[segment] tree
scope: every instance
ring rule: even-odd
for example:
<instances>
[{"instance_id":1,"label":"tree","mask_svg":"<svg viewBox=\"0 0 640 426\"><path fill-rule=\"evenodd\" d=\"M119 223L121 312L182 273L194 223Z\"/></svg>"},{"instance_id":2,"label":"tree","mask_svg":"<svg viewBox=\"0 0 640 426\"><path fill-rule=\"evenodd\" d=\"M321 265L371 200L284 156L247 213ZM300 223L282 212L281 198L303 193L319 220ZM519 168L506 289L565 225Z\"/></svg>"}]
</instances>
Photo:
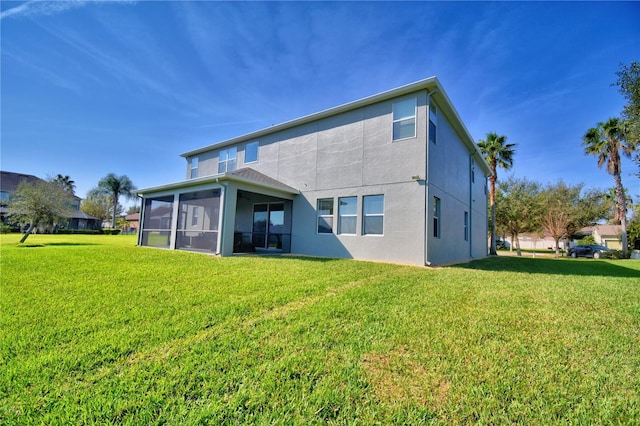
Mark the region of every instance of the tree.
<instances>
[{"instance_id":1,"label":"tree","mask_svg":"<svg viewBox=\"0 0 640 426\"><path fill-rule=\"evenodd\" d=\"M613 175L616 189L617 203L621 212L625 212L621 215L622 235L622 247L623 251L627 251L628 247L626 231L626 198L621 178L621 153L629 158L635 149L634 143L628 143L625 137L625 132L620 118L611 118L607 122L601 123L587 131L583 137L583 144L585 147L585 154L596 156L599 169L606 163L606 169L609 174Z\"/></svg>"},{"instance_id":2,"label":"tree","mask_svg":"<svg viewBox=\"0 0 640 426\"><path fill-rule=\"evenodd\" d=\"M497 166L507 170L511 168L513 163L514 148L517 144L506 144L507 137L503 135L499 136L495 131L487 134L486 139L478 141L478 146L483 155L490 167L492 173L489 178L490 184L490 189L491 227L491 240L490 255L496 255L496 220L495 195L497 176Z\"/></svg>"},{"instance_id":3,"label":"tree","mask_svg":"<svg viewBox=\"0 0 640 426\"><path fill-rule=\"evenodd\" d=\"M615 84L619 88L619 92L624 96L627 101L622 113L625 123L627 140L634 145L640 144L640 62L634 61L629 65L620 64L621 69L615 74L619 77ZM640 166L640 155L635 159Z\"/></svg>"},{"instance_id":4,"label":"tree","mask_svg":"<svg viewBox=\"0 0 640 426\"><path fill-rule=\"evenodd\" d=\"M140 205L136 205L129 207L126 212L127 215L129 215L142 212L141 211L141 209Z\"/></svg>"},{"instance_id":5,"label":"tree","mask_svg":"<svg viewBox=\"0 0 640 426\"><path fill-rule=\"evenodd\" d=\"M58 175L54 178L49 179L49 181L59 186L64 190L69 192L74 195L75 187L75 183L68 175L64 176L60 175L62 174L56 174Z\"/></svg>"},{"instance_id":6,"label":"tree","mask_svg":"<svg viewBox=\"0 0 640 426\"><path fill-rule=\"evenodd\" d=\"M55 225L60 222L66 221L66 218L71 212L70 206L73 201L72 194L65 190L55 183L42 181L34 181L32 182L22 182L18 185L13 198L8 207L8 215L14 220L23 225L29 225L20 241L21 244L27 239L32 230L36 227L42 227L50 225Z\"/></svg>"},{"instance_id":7,"label":"tree","mask_svg":"<svg viewBox=\"0 0 640 426\"><path fill-rule=\"evenodd\" d=\"M525 178L521 179L510 177L505 181L498 184L496 195L496 223L499 228L509 233L513 242L516 244L517 255L521 257L521 252L519 238L520 234L526 232L534 232L538 230L543 207L539 196L540 190L540 185L536 182L530 181Z\"/></svg>"},{"instance_id":8,"label":"tree","mask_svg":"<svg viewBox=\"0 0 640 426\"><path fill-rule=\"evenodd\" d=\"M559 242L562 238L568 240L582 227L595 224L599 220L606 217L608 209L602 192L597 190L588 190L582 195L583 184L569 185L560 180L555 184L549 185L540 194L544 208L544 212L541 218L541 224L543 231L555 240L555 256L559 257L560 253Z\"/></svg>"},{"instance_id":9,"label":"tree","mask_svg":"<svg viewBox=\"0 0 640 426\"><path fill-rule=\"evenodd\" d=\"M613 224L620 224L622 220L622 216L626 216L627 212L623 210L621 206L618 201L616 187L612 188L609 188L607 192L604 194L604 198L610 206L610 217L609 221ZM628 194L626 188L624 189L626 204L627 206L631 206L633 202L632 198Z\"/></svg>"},{"instance_id":10,"label":"tree","mask_svg":"<svg viewBox=\"0 0 640 426\"><path fill-rule=\"evenodd\" d=\"M119 197L123 196L128 199L134 199L136 188L127 175L118 176L113 173L110 173L100 180L97 187L90 191L90 195L107 195L111 197L112 209L112 228L116 228L117 222L116 223L119 201Z\"/></svg>"},{"instance_id":11,"label":"tree","mask_svg":"<svg viewBox=\"0 0 640 426\"><path fill-rule=\"evenodd\" d=\"M111 202L111 197L107 195L97 194L93 194L89 192L88 197L81 201L80 210L89 215L99 218L101 222L105 222L110 216L110 212L112 207Z\"/></svg>"}]
</instances>

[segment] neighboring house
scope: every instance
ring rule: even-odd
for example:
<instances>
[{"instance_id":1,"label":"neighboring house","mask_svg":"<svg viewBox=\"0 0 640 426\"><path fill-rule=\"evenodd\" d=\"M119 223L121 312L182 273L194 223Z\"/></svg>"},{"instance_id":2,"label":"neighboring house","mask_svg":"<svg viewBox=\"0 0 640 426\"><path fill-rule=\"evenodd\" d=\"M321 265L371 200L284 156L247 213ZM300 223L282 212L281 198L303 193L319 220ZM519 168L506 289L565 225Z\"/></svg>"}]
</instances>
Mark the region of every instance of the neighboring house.
<instances>
[{"instance_id":1,"label":"neighboring house","mask_svg":"<svg viewBox=\"0 0 640 426\"><path fill-rule=\"evenodd\" d=\"M303 255L385 261L420 265L443 264L485 257L487 253L487 179L489 168L437 79L434 77L182 154L187 161L186 180L138 190L142 197L141 230L138 243L143 246L203 251L225 256L244 251L296 253Z\"/></svg>"},{"instance_id":2,"label":"neighboring house","mask_svg":"<svg viewBox=\"0 0 640 426\"><path fill-rule=\"evenodd\" d=\"M24 181L30 183L43 180L35 176L25 174L2 171L0 173L0 216L2 223L6 224L7 220L6 216L8 211L8 205L15 193L19 184ZM77 230L81 229L100 230L100 220L81 211L80 208L81 198L73 195L73 201L70 207L72 212L67 217L68 221L64 228L71 229Z\"/></svg>"},{"instance_id":3,"label":"neighboring house","mask_svg":"<svg viewBox=\"0 0 640 426\"><path fill-rule=\"evenodd\" d=\"M126 220L128 224L126 230L125 228L125 232L134 233L138 232L139 226L140 214L138 213L134 213L132 214L126 215L124 219Z\"/></svg>"},{"instance_id":4,"label":"neighboring house","mask_svg":"<svg viewBox=\"0 0 640 426\"><path fill-rule=\"evenodd\" d=\"M597 225L593 227L592 235L597 243L605 246L611 249L622 250L622 243L621 239L622 233L622 225Z\"/></svg>"}]
</instances>

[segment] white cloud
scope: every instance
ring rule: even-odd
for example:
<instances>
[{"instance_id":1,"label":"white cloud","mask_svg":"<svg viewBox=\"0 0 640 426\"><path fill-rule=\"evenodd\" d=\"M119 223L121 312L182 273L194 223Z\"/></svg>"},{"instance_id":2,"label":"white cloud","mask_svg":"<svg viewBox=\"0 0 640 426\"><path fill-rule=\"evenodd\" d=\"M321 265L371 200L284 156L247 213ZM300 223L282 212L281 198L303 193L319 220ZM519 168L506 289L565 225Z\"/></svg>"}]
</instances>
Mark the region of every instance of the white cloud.
<instances>
[{"instance_id":1,"label":"white cloud","mask_svg":"<svg viewBox=\"0 0 640 426\"><path fill-rule=\"evenodd\" d=\"M29 0L19 5L1 12L0 19L13 18L25 18L54 15L64 12L68 10L82 7L88 4L105 3L103 2L116 3L133 3L136 1L130 0L61 0L51 1Z\"/></svg>"},{"instance_id":2,"label":"white cloud","mask_svg":"<svg viewBox=\"0 0 640 426\"><path fill-rule=\"evenodd\" d=\"M58 14L67 10L84 6L88 2L84 0L50 1L41 1L31 0L10 9L8 9L0 13L0 19L4 19L9 17L16 18Z\"/></svg>"}]
</instances>

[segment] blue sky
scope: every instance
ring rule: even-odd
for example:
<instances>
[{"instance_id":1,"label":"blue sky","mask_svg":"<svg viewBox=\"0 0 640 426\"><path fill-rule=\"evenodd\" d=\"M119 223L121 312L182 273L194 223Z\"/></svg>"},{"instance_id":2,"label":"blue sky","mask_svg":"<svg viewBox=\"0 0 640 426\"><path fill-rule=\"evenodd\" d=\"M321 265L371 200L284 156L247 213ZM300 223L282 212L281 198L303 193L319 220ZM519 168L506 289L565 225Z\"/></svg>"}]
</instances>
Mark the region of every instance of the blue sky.
<instances>
[{"instance_id":1,"label":"blue sky","mask_svg":"<svg viewBox=\"0 0 640 426\"><path fill-rule=\"evenodd\" d=\"M140 189L184 179L187 171L181 153L436 75L476 141L494 130L518 144L513 171L499 171L499 178L512 174L546 183L560 179L602 189L613 186L612 178L596 166L595 158L584 156L580 137L598 122L620 114L625 101L612 84L620 64L640 59L640 2L408 2L306 2L226 3L202 1L108 1L1 1L1 168L44 177L60 174L73 178L81 198L107 173L127 174ZM630 161L623 165L623 181L635 199L640 193L640 180L631 175L638 170Z\"/></svg>"}]
</instances>

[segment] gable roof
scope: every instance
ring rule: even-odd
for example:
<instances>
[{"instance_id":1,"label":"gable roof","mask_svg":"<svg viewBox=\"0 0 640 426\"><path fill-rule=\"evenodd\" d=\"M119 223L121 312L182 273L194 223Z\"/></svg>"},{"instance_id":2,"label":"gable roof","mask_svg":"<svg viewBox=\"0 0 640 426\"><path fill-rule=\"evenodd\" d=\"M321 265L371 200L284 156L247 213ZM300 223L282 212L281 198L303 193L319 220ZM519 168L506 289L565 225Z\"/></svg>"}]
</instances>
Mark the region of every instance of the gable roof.
<instances>
[{"instance_id":1,"label":"gable roof","mask_svg":"<svg viewBox=\"0 0 640 426\"><path fill-rule=\"evenodd\" d=\"M622 226L620 225L598 225L594 227L594 229L601 236L619 236L622 232Z\"/></svg>"},{"instance_id":2,"label":"gable roof","mask_svg":"<svg viewBox=\"0 0 640 426\"><path fill-rule=\"evenodd\" d=\"M353 110L422 90L428 91L435 100L441 112L445 115L456 132L470 152L483 169L487 175L491 174L490 168L475 143L437 78L433 76L428 78L351 102L292 120L230 139L212 144L201 148L183 153L181 156L186 158L212 150L262 137L274 133Z\"/></svg>"}]
</instances>

